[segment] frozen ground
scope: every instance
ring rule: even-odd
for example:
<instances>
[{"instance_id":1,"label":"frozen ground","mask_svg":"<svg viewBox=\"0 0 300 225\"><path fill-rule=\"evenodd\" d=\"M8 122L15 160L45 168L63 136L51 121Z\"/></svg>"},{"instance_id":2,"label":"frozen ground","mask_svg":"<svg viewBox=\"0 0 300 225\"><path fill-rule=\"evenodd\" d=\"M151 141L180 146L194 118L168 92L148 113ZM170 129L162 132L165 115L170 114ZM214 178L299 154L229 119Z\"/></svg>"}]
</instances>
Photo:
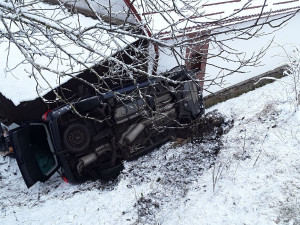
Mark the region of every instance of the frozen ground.
<instances>
[{"instance_id":1,"label":"frozen ground","mask_svg":"<svg viewBox=\"0 0 300 225\"><path fill-rule=\"evenodd\" d=\"M222 137L222 144L215 140L209 140L204 143L193 143L180 144L168 143L150 154L135 161L125 163L125 170L117 181L108 183L96 182L90 182L79 185L73 185L63 182L57 174L45 183L38 183L28 191L13 159L5 158L0 158L0 218L1 224L158 224L300 224L300 110L293 99L292 86L292 79L288 77L218 105L208 110L217 109L229 118L234 120L234 127ZM216 152L220 147L220 153L216 156Z\"/></svg>"}]
</instances>

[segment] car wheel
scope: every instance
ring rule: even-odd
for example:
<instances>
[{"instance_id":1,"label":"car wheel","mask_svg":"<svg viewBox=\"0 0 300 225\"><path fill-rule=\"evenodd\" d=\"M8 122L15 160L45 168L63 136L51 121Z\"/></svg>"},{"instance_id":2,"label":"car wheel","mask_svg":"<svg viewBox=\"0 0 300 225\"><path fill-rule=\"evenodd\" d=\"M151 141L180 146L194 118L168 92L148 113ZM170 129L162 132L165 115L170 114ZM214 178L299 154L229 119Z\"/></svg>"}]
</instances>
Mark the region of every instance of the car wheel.
<instances>
[{"instance_id":1,"label":"car wheel","mask_svg":"<svg viewBox=\"0 0 300 225\"><path fill-rule=\"evenodd\" d=\"M77 123L79 124L72 124L67 127L64 133L63 138L63 142L66 148L70 151L74 153L80 153L86 150L90 143L91 138L89 132L88 128L85 125L81 124Z\"/></svg>"}]
</instances>

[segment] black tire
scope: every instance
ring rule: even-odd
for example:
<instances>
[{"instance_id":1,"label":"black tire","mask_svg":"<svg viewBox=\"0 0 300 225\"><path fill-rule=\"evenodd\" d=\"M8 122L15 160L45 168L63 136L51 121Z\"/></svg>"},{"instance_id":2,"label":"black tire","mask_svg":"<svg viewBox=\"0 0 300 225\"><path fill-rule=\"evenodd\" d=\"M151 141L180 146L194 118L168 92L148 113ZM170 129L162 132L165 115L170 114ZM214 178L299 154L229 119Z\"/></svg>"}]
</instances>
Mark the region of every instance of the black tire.
<instances>
[{"instance_id":1,"label":"black tire","mask_svg":"<svg viewBox=\"0 0 300 225\"><path fill-rule=\"evenodd\" d=\"M101 106L102 102L100 99L100 97L95 96L93 97L89 97L91 98L84 99L74 104L74 105L76 109L79 113L89 112L93 110L97 107Z\"/></svg>"},{"instance_id":2,"label":"black tire","mask_svg":"<svg viewBox=\"0 0 300 225\"><path fill-rule=\"evenodd\" d=\"M89 145L90 145L91 137L88 129L85 125L78 123L74 124L72 124L67 127L64 132L63 139L63 143L66 148L71 152L75 153L79 153L83 152L87 150Z\"/></svg>"}]
</instances>

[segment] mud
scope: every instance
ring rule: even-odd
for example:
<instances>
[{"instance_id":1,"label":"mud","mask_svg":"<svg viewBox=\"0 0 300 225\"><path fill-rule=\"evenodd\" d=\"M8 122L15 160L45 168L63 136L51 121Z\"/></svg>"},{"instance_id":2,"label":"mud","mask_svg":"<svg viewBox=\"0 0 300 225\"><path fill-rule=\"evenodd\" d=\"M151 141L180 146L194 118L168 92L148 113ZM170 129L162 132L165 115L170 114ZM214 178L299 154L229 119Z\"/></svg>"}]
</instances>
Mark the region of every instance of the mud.
<instances>
[{"instance_id":1,"label":"mud","mask_svg":"<svg viewBox=\"0 0 300 225\"><path fill-rule=\"evenodd\" d=\"M164 145L160 148L149 154L133 162L125 163L125 169L121 175L121 179L130 179L130 187L140 186L151 183L152 188L150 192L139 196L135 206L138 212L139 220L138 222L144 224L151 224L157 221L156 216L164 207L164 205L177 204L184 198L192 187L193 183L197 181L201 175L213 165L219 152L223 146L222 139L222 135L230 130L233 125L233 121L227 119L216 110L207 114L199 120L197 126L199 132L186 140L182 139L171 142Z\"/></svg>"}]
</instances>

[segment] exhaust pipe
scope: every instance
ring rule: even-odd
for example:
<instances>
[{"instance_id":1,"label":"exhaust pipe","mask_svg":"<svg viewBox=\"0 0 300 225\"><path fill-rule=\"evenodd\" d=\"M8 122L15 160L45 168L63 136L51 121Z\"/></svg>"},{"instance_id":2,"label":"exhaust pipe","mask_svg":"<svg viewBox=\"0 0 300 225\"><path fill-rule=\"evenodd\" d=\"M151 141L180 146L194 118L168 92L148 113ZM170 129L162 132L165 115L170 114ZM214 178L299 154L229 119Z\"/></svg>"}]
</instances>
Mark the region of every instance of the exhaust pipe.
<instances>
[{"instance_id":1,"label":"exhaust pipe","mask_svg":"<svg viewBox=\"0 0 300 225\"><path fill-rule=\"evenodd\" d=\"M138 136L140 134L144 131L145 128L153 123L156 124L164 124L164 121L169 121L170 118L173 118L173 116L175 113L175 109L173 108L173 104L168 104L170 105L165 106L165 110L167 109L170 111L167 111L162 114L158 114L153 117L150 119L148 119L144 120L136 125L129 128L122 136L120 143L124 145L129 144L131 144Z\"/></svg>"},{"instance_id":2,"label":"exhaust pipe","mask_svg":"<svg viewBox=\"0 0 300 225\"><path fill-rule=\"evenodd\" d=\"M88 154L82 157L78 160L77 169L78 174L81 176L84 168L92 164L93 163L105 153L112 150L110 144L105 144L95 149L95 152Z\"/></svg>"},{"instance_id":3,"label":"exhaust pipe","mask_svg":"<svg viewBox=\"0 0 300 225\"><path fill-rule=\"evenodd\" d=\"M124 141L127 143L132 143L140 133L144 130L146 126L145 127L144 123L140 123L138 124L124 137Z\"/></svg>"}]
</instances>

